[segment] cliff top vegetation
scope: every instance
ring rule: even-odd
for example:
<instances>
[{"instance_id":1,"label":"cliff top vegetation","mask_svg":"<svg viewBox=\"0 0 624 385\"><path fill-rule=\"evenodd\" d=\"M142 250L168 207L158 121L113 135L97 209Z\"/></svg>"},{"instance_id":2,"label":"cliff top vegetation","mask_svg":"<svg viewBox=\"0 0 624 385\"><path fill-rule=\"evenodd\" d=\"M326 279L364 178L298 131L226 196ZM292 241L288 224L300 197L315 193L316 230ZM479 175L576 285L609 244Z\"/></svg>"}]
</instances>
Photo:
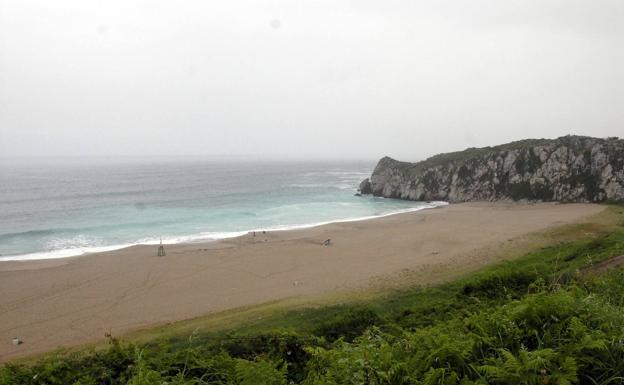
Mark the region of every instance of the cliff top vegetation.
<instances>
[{"instance_id":1,"label":"cliff top vegetation","mask_svg":"<svg viewBox=\"0 0 624 385\"><path fill-rule=\"evenodd\" d=\"M422 161L414 162L408 162L400 161L387 157L381 159L378 166L382 168L391 165L407 175L412 175L416 176L421 175L425 170L437 167L453 164L460 165L474 160L487 158L498 155L502 152L517 150L530 150L539 146L547 146L558 147L563 146L581 149L587 145L598 143L616 146L624 148L624 139L615 138L609 138L603 139L584 136L568 135L553 139L525 139L495 146L491 146L478 148L472 147L464 150L434 155Z\"/></svg>"}]
</instances>

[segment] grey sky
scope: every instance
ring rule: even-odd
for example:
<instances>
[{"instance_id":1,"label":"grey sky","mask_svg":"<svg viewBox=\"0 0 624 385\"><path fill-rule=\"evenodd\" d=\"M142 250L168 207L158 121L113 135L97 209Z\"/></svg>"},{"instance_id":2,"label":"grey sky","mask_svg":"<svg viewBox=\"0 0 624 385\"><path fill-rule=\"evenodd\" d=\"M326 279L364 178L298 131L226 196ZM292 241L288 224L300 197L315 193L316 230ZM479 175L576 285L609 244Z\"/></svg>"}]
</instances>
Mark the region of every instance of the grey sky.
<instances>
[{"instance_id":1,"label":"grey sky","mask_svg":"<svg viewBox=\"0 0 624 385\"><path fill-rule=\"evenodd\" d=\"M623 135L624 123L624 0L430 1L396 0L280 0L182 1L0 0L0 155L241 155L312 158L377 158L385 154L408 160L471 146L490 145L528 137L552 137L572 133L604 137Z\"/></svg>"}]
</instances>

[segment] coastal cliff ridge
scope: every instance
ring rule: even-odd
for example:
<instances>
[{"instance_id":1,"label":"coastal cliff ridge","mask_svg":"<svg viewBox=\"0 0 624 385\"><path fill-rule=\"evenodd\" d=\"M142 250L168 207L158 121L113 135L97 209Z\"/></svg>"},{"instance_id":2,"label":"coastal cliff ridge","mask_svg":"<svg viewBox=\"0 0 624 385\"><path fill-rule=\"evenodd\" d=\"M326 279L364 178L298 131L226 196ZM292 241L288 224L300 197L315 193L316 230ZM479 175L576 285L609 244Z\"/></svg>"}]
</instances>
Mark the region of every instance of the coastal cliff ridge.
<instances>
[{"instance_id":1,"label":"coastal cliff ridge","mask_svg":"<svg viewBox=\"0 0 624 385\"><path fill-rule=\"evenodd\" d=\"M380 159L370 178L361 181L360 193L385 197L412 200L442 200L452 202L510 200L582 202L624 201L624 140L613 137L605 139L571 135L553 139L526 139L492 147L470 148L462 151L440 154L416 163L403 162L387 157Z\"/></svg>"}]
</instances>

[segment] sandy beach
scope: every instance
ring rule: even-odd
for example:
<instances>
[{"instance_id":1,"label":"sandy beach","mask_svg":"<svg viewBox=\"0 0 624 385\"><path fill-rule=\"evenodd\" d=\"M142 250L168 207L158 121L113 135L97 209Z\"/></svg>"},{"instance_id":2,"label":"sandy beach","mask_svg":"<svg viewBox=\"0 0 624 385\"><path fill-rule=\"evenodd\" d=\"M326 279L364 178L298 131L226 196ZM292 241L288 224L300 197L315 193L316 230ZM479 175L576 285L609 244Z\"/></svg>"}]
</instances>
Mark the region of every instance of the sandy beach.
<instances>
[{"instance_id":1,"label":"sandy beach","mask_svg":"<svg viewBox=\"0 0 624 385\"><path fill-rule=\"evenodd\" d=\"M451 205L445 207L363 221L337 223L299 230L260 233L210 243L166 245L166 257L156 257L156 246L136 246L116 251L64 259L0 263L0 361L50 350L60 346L70 346L102 339L107 331L117 335L163 323L186 319L228 309L296 296L316 295L332 291L364 287L380 277L390 277L402 271L418 271L432 266L461 268L469 258L472 264L480 250L495 250L500 245L513 239L554 226L575 222L603 210L604 206L585 204L540 204L472 203ZM24 343L16 347L10 342L13 337L21 338ZM483 265L494 259L484 256L475 262ZM323 246L324 239L331 239L330 246Z\"/></svg>"}]
</instances>

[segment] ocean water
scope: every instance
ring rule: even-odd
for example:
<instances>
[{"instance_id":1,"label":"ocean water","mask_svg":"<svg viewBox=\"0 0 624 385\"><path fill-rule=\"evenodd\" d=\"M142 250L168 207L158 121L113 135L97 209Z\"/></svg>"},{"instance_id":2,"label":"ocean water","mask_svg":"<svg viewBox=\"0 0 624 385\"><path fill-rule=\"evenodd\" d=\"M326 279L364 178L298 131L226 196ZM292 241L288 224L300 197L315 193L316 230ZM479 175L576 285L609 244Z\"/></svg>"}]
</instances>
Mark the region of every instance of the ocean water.
<instances>
[{"instance_id":1,"label":"ocean water","mask_svg":"<svg viewBox=\"0 0 624 385\"><path fill-rule=\"evenodd\" d=\"M330 222L374 217L432 207L442 203L410 202L390 199L354 196L359 182L371 173L375 162L267 162L188 160L130 160L126 161L83 160L75 161L0 162L0 261L67 257L139 244L165 243L206 241L241 235L253 230L276 230L310 226Z\"/></svg>"}]
</instances>

